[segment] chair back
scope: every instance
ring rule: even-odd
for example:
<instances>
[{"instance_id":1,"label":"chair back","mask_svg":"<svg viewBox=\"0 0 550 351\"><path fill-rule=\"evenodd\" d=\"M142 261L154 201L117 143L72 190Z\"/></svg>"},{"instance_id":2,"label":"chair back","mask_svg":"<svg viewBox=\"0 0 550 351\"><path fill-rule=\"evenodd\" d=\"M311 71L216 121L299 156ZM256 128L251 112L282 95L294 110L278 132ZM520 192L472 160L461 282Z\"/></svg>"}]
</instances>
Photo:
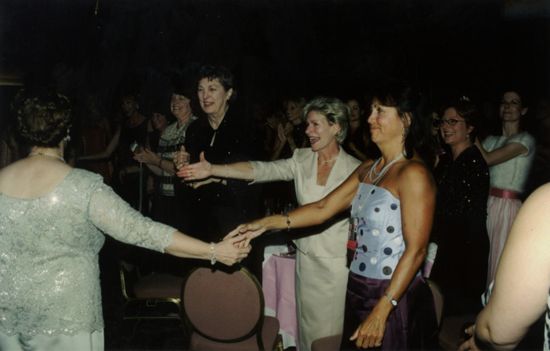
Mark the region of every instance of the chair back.
<instances>
[{"instance_id":1,"label":"chair back","mask_svg":"<svg viewBox=\"0 0 550 351\"><path fill-rule=\"evenodd\" d=\"M135 298L135 294L132 290L132 286L139 280L140 275L138 269L133 265L125 261L121 260L119 262L119 275L122 293L123 297L127 300Z\"/></svg>"},{"instance_id":2,"label":"chair back","mask_svg":"<svg viewBox=\"0 0 550 351\"><path fill-rule=\"evenodd\" d=\"M207 338L219 342L237 342L248 338L260 331L263 322L264 306L263 293L260 285L256 278L245 268L227 271L216 268L198 267L190 273L183 286L182 291L183 311L186 319L194 331ZM257 342L261 343L260 337ZM260 349L264 348L260 344Z\"/></svg>"},{"instance_id":3,"label":"chair back","mask_svg":"<svg viewBox=\"0 0 550 351\"><path fill-rule=\"evenodd\" d=\"M145 275L140 274L139 267L122 260L119 263L119 271L121 291L124 298L123 315L123 319L172 319L181 320L180 295L184 278L163 273L152 273Z\"/></svg>"}]
</instances>

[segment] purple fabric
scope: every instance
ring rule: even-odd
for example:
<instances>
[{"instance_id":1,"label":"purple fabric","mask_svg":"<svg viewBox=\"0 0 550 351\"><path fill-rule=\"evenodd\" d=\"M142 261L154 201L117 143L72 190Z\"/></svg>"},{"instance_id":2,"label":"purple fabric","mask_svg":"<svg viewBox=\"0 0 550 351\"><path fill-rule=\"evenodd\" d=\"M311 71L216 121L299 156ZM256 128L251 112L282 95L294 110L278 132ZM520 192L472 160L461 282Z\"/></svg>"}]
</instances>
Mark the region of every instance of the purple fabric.
<instances>
[{"instance_id":1,"label":"purple fabric","mask_svg":"<svg viewBox=\"0 0 550 351\"><path fill-rule=\"evenodd\" d=\"M403 350L413 348L430 348L433 344L436 333L436 326L433 300L427 286L421 277L417 275L388 318L381 350ZM356 350L355 341L351 342L349 340L361 322L365 320L376 304L384 294L391 280L381 280L363 277L350 272L348 280L344 329L341 350ZM415 316L422 317L422 322Z\"/></svg>"}]
</instances>

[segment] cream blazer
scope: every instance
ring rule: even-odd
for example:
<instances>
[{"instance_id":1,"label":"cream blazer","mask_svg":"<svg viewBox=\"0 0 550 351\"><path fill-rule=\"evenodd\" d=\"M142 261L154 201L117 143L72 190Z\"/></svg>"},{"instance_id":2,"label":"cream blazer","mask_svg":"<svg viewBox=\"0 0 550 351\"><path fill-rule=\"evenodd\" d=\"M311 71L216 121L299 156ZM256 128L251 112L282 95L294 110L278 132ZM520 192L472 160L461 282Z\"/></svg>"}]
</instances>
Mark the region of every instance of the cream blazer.
<instances>
[{"instance_id":1,"label":"cream blazer","mask_svg":"<svg viewBox=\"0 0 550 351\"><path fill-rule=\"evenodd\" d=\"M254 182L289 181L294 180L295 190L299 205L304 205L321 199L337 187L358 167L361 162L341 149L325 185L321 186L316 184L317 166L318 155L309 148L301 148L295 150L291 158L268 162L251 161L254 172ZM346 257L346 244L348 239L349 219L343 219L333 224L321 232L294 241L299 249L303 254L320 257Z\"/></svg>"}]
</instances>

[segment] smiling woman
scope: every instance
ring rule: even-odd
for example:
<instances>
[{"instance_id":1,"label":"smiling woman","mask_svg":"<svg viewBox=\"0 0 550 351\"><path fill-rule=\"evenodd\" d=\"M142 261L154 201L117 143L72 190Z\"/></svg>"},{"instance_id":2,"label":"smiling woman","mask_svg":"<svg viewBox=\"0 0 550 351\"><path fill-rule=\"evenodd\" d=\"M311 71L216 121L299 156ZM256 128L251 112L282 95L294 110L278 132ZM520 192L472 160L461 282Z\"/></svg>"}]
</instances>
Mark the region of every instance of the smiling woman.
<instances>
[{"instance_id":1,"label":"smiling woman","mask_svg":"<svg viewBox=\"0 0 550 351\"><path fill-rule=\"evenodd\" d=\"M216 163L223 164L254 159L260 149L251 125L247 123L233 104L237 95L234 76L231 71L222 66L213 66L207 65L199 69L196 85L196 96L202 110L203 115L190 125L186 132L185 149L190 156L190 162L199 162L199 155L204 154L206 158ZM199 182L189 182L177 185L185 188L186 198L181 200L189 202L191 210L191 227L206 240L215 242L221 239L219 230L223 228L233 228L243 221L253 218L259 214L260 205L259 190L258 186L249 186L246 182L239 180L230 180L213 177Z\"/></svg>"},{"instance_id":2,"label":"smiling woman","mask_svg":"<svg viewBox=\"0 0 550 351\"><path fill-rule=\"evenodd\" d=\"M435 318L428 289L418 271L424 260L431 227L435 203L435 188L429 169L418 151L427 151L427 138L429 130L421 112L421 95L406 85L393 82L379 88L373 101L373 111L368 119L373 135L373 139L383 154L376 162L366 161L338 186L322 198L283 215L269 216L241 226L240 232L252 239L271 229L299 228L324 224L351 207L350 231L357 239L357 244L351 264L347 282L343 335L341 349L367 348L380 347L385 350L414 349L434 340L427 340L426 336L432 335ZM309 293L312 298L324 294L324 289L317 285L309 285ZM316 271L319 277L308 277L326 282L325 272ZM343 243L330 249L346 251ZM324 306L335 307L334 299ZM299 322L308 321L303 313ZM315 255L313 249L303 255ZM345 244L347 235L341 232ZM339 170L337 164L331 172Z\"/></svg>"},{"instance_id":3,"label":"smiling woman","mask_svg":"<svg viewBox=\"0 0 550 351\"><path fill-rule=\"evenodd\" d=\"M177 174L188 180L195 180L212 176L219 177L252 180L256 182L293 181L298 202L302 205L318 200L329 193L347 178L356 168L360 162L345 152L340 145L346 137L349 111L346 105L337 98L318 97L310 101L304 108L307 127L305 132L311 143L311 148L299 148L295 150L292 157L271 162L243 162L223 165L211 164L202 156L200 162L184 168ZM346 280L348 272L346 265L346 243L348 236L349 220L340 218L321 230L314 231L313 235L297 239L296 290L300 350L309 350L311 344L315 339L341 333L343 325Z\"/></svg>"},{"instance_id":4,"label":"smiling woman","mask_svg":"<svg viewBox=\"0 0 550 351\"><path fill-rule=\"evenodd\" d=\"M438 245L437 255L431 275L432 279L439 284L445 297L445 316L472 314L476 313L481 309L480 296L485 288L489 241L486 228L486 204L489 187L489 176L488 167L479 151L473 143L479 118L476 106L466 98L461 98L448 104L444 111L440 126L440 132L443 139L451 148L451 153L442 157L434 172L438 187L437 202L432 238ZM457 329L454 333L460 333Z\"/></svg>"}]
</instances>

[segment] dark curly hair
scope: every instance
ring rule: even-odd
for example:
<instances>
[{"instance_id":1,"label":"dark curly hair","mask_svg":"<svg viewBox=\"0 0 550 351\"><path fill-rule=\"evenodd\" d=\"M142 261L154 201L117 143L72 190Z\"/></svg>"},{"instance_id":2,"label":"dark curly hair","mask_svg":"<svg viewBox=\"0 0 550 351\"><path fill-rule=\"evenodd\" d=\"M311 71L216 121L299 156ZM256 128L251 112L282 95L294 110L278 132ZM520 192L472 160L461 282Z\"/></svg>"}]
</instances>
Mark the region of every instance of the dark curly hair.
<instances>
[{"instance_id":1,"label":"dark curly hair","mask_svg":"<svg viewBox=\"0 0 550 351\"><path fill-rule=\"evenodd\" d=\"M22 89L17 94L12 105L12 109L16 115L17 125L17 130L21 139L30 146L55 147L68 135L68 131L71 126L71 105L69 99L65 96L52 91L29 92Z\"/></svg>"}]
</instances>

